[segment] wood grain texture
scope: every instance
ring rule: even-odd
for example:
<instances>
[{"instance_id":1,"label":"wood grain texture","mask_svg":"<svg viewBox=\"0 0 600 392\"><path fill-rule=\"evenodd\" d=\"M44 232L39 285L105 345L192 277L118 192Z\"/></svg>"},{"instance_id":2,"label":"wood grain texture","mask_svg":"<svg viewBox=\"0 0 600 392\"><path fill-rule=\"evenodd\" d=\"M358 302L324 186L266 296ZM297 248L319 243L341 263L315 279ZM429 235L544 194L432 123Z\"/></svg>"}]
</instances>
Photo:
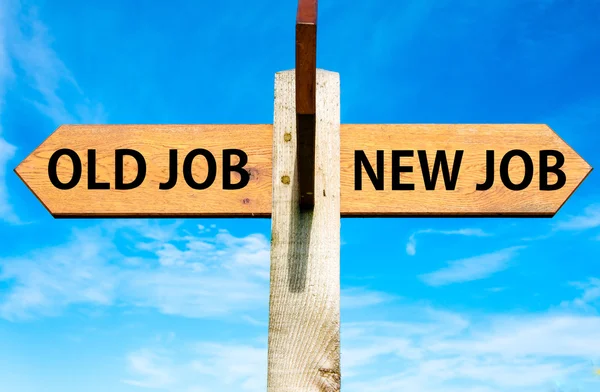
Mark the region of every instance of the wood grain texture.
<instances>
[{"instance_id":1,"label":"wood grain texture","mask_svg":"<svg viewBox=\"0 0 600 392\"><path fill-rule=\"evenodd\" d=\"M398 124L370 125L347 124L341 126L341 216L553 216L591 171L591 167L549 127L541 124L445 125ZM453 161L456 150L465 150L455 190L446 190L440 173L435 190L426 191L416 150L427 150L430 170L437 150L445 150L449 161ZM512 149L520 149L529 153L534 163L533 181L529 187L520 191L509 190L501 182L498 174L501 156ZM556 149L564 154L565 162L562 168L566 174L566 184L562 189L551 191L541 191L539 187L539 150ZM377 150L384 150L384 190L376 191L363 172L363 190L357 192L354 187L354 150L363 150L375 168ZM413 173L401 173L401 182L416 184L413 191L392 190L391 181L391 150L414 150L414 158L401 158L402 165L413 165ZM476 191L476 185L485 181L485 162L486 150L494 150L496 179L492 188L486 191ZM518 156L509 167L509 175L517 183L523 178L524 166ZM550 183L554 183L556 176L549 174Z\"/></svg>"},{"instance_id":2,"label":"wood grain texture","mask_svg":"<svg viewBox=\"0 0 600 392\"><path fill-rule=\"evenodd\" d=\"M296 86L296 113L306 115L314 115L315 111L316 59L317 33L317 12L318 4L317 0L299 0L296 24L296 69L297 77L295 82Z\"/></svg>"},{"instance_id":3,"label":"wood grain texture","mask_svg":"<svg viewBox=\"0 0 600 392\"><path fill-rule=\"evenodd\" d=\"M339 164L340 142L339 74L318 69L317 78L315 205L313 210L300 210L298 202L299 193L296 160L296 130L294 100L294 71L278 72L275 84L276 94L273 139L273 195L270 306L268 358L268 392L331 392L340 390L339 312L340 290L340 176Z\"/></svg>"},{"instance_id":4,"label":"wood grain texture","mask_svg":"<svg viewBox=\"0 0 600 392\"><path fill-rule=\"evenodd\" d=\"M299 202L301 209L310 209L314 207L315 146L316 74L317 19L318 7L318 0L299 0L296 24L296 50L295 87L297 123L296 129L298 142L297 149L298 180L300 196Z\"/></svg>"},{"instance_id":5,"label":"wood grain texture","mask_svg":"<svg viewBox=\"0 0 600 392\"><path fill-rule=\"evenodd\" d=\"M299 203L301 209L310 209L314 208L315 190L315 133L316 117L313 113L312 115L296 115L297 153L298 180L299 194Z\"/></svg>"},{"instance_id":6,"label":"wood grain texture","mask_svg":"<svg viewBox=\"0 0 600 392\"><path fill-rule=\"evenodd\" d=\"M16 172L55 217L203 217L207 216L266 217L271 216L271 197L272 125L72 125L61 127L17 167ZM547 126L538 124L451 125L385 124L341 124L341 216L553 216L589 173L592 168ZM415 191L395 191L391 189L392 150L427 150L430 167L437 150L446 150L449 161L453 160L455 150L465 150L455 190L446 190L440 174L435 191L426 191L417 154L412 158L401 158L402 165L413 165L413 173L401 173L401 181L415 184ZM206 148L216 156L218 171L214 186L205 190L190 189L180 177L177 187L167 191L158 190L158 184L168 177L168 152L169 148L178 148L180 163L184 154L196 148ZM131 190L88 190L86 151L91 148L97 149L98 165L96 176L99 181L114 181L114 150L120 148L138 149L147 157L148 173L145 182L138 188ZM504 187L497 176L500 156L513 148L528 151L534 163L533 181L527 189L515 192ZM60 190L53 187L48 178L48 161L53 152L62 148L73 148L83 159L83 175L80 184L70 190ZM248 154L251 179L247 187L240 190L221 190L221 151L227 148L240 148ZM539 191L539 150L557 149L565 155L566 184L562 189L554 191ZM384 190L376 191L363 170L363 190L354 190L354 150L363 150L376 170L376 150L384 150ZM485 150L496 150L496 182L489 191L476 191L475 186L485 180ZM516 157L510 167L510 176L517 181L523 176L523 163ZM73 166L67 157L59 161L59 176L68 180ZM206 162L198 157L194 170L199 181L206 175ZM125 160L125 178L133 178L137 166L134 161ZM552 173L549 177L551 184L555 178Z\"/></svg>"},{"instance_id":7,"label":"wood grain texture","mask_svg":"<svg viewBox=\"0 0 600 392\"><path fill-rule=\"evenodd\" d=\"M60 127L14 170L54 217L179 217L204 216L227 217L246 216L269 217L271 208L271 149L272 125L65 125ZM55 189L48 178L48 163L51 155L60 148L68 148L76 151L83 163L82 178L75 188L68 190ZM217 174L214 184L206 190L194 190L185 183L182 173L182 166L186 153L198 148L207 149L213 154L217 163ZM146 179L138 188L127 190L114 190L115 164L115 150L121 148L135 149L143 154L147 165ZM222 150L231 148L242 149L248 156L248 162L245 167L250 173L250 180L247 186L238 190L222 190ZM111 190L87 190L87 149L97 149L96 180L111 183ZM159 184L167 181L169 174L169 149L178 149L178 182L172 190L159 190ZM196 157L192 167L194 177L199 183L207 177L207 163L203 157ZM58 177L66 183L71 176L73 165L67 156L58 161ZM136 177L137 167L136 160L125 158L125 179L127 183ZM237 183L240 174L232 173L232 182Z\"/></svg>"}]
</instances>

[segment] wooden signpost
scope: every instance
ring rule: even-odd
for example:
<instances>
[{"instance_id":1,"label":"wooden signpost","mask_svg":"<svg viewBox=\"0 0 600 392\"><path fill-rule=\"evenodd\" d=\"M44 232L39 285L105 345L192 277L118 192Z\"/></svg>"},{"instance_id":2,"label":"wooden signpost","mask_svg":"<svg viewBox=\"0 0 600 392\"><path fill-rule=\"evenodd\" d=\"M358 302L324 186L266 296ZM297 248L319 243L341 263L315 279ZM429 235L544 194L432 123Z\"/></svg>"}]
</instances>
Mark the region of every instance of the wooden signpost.
<instances>
[{"instance_id":1,"label":"wooden signpost","mask_svg":"<svg viewBox=\"0 0 600 392\"><path fill-rule=\"evenodd\" d=\"M299 0L296 30L296 69L275 74L274 125L62 125L14 170L54 217L272 217L271 282L268 358L268 391L339 391L341 386L339 338L340 264L340 217L417 216L553 216L593 169L546 125L460 125L340 124L340 74L316 69L317 0Z\"/></svg>"},{"instance_id":2,"label":"wooden signpost","mask_svg":"<svg viewBox=\"0 0 600 392\"><path fill-rule=\"evenodd\" d=\"M280 136L272 125L66 125L59 128L15 169L17 173L54 217L270 217L272 212L273 149L279 139L297 140L291 128ZM553 216L591 170L586 162L545 125L374 125L342 124L339 128L340 138L341 216Z\"/></svg>"}]
</instances>

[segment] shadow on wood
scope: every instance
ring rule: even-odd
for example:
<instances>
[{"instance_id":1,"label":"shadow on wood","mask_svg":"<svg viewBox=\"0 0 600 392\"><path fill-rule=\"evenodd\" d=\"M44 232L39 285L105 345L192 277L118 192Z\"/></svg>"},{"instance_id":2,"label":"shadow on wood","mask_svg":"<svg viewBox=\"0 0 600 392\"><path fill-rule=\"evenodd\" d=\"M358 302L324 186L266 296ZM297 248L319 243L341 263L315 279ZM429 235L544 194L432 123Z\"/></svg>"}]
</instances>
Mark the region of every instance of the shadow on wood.
<instances>
[{"instance_id":1,"label":"shadow on wood","mask_svg":"<svg viewBox=\"0 0 600 392\"><path fill-rule=\"evenodd\" d=\"M314 196L314 210L300 209L297 146L299 135L295 102L295 86L294 71L279 72L276 76L275 86L276 93L273 132L273 188L271 230L272 236L271 252L267 392L335 392L340 390L341 381L340 372L339 308L340 296L340 138L339 74L317 69L317 105L315 125Z\"/></svg>"},{"instance_id":2,"label":"shadow on wood","mask_svg":"<svg viewBox=\"0 0 600 392\"><path fill-rule=\"evenodd\" d=\"M316 115L314 114L296 114L297 145L297 171L299 187L299 201L301 210L311 210L314 206L315 194L314 196L315 188L315 159Z\"/></svg>"},{"instance_id":3,"label":"shadow on wood","mask_svg":"<svg viewBox=\"0 0 600 392\"><path fill-rule=\"evenodd\" d=\"M293 248L289 250L290 254L288 261L288 283L289 291L293 293L299 293L304 292L306 288L307 272L309 260L310 240L310 235L313 219L313 211L308 210L304 211L300 210L299 212L291 215L293 218L290 220L288 244Z\"/></svg>"}]
</instances>

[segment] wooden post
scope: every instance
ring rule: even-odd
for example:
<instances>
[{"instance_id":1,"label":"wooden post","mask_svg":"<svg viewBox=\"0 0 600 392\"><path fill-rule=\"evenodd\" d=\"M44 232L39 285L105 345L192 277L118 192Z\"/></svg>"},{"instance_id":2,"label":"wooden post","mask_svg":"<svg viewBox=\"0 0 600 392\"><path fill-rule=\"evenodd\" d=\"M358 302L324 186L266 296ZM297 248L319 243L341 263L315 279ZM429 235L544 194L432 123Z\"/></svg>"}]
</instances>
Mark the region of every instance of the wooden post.
<instances>
[{"instance_id":1,"label":"wooden post","mask_svg":"<svg viewBox=\"0 0 600 392\"><path fill-rule=\"evenodd\" d=\"M296 132L297 136L298 180L300 196L299 201L301 209L314 209L315 135L316 87L316 70L317 21L318 5L317 0L299 0L296 23L296 63L295 74L297 127Z\"/></svg>"},{"instance_id":2,"label":"wooden post","mask_svg":"<svg viewBox=\"0 0 600 392\"><path fill-rule=\"evenodd\" d=\"M273 135L273 179L270 306L268 352L268 392L331 392L340 390L339 308L340 294L340 86L338 73L317 70L316 106L315 201L314 210L300 210L297 157L297 135L295 103L295 70L277 73L275 79L275 105Z\"/></svg>"}]
</instances>

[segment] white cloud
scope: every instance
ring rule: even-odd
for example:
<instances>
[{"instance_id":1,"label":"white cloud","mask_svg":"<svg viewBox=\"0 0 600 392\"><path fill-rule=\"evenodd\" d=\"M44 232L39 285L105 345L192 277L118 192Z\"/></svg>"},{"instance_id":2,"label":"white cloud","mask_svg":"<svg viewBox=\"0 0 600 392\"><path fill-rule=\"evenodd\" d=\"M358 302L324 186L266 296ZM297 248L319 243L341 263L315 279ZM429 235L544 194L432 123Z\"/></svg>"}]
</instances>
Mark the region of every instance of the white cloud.
<instances>
[{"instance_id":1,"label":"white cloud","mask_svg":"<svg viewBox=\"0 0 600 392\"><path fill-rule=\"evenodd\" d=\"M356 288L342 289L341 292L340 306L345 309L351 309L362 308L386 303L393 300L394 297L386 293L355 287Z\"/></svg>"},{"instance_id":2,"label":"white cloud","mask_svg":"<svg viewBox=\"0 0 600 392\"><path fill-rule=\"evenodd\" d=\"M11 40L9 44L11 55L17 62L19 69L23 71L23 78L37 93L35 98L30 96L26 98L42 113L51 119L57 124L84 122L85 123L94 123L103 122L105 117L102 106L91 102L83 93L74 76L52 47L52 38L48 29L38 17L37 7L25 7L16 1L13 17L18 23L12 23ZM74 103L70 107L67 102Z\"/></svg>"},{"instance_id":3,"label":"white cloud","mask_svg":"<svg viewBox=\"0 0 600 392\"><path fill-rule=\"evenodd\" d=\"M581 214L577 215L572 215L568 217L551 224L551 230L545 234L527 237L520 239L523 241L533 241L544 240L550 238L558 233L567 231L574 232L580 232L600 228L600 204L591 204L585 208ZM600 240L600 235L591 237L592 240Z\"/></svg>"},{"instance_id":4,"label":"white cloud","mask_svg":"<svg viewBox=\"0 0 600 392\"><path fill-rule=\"evenodd\" d=\"M0 317L12 320L29 318L35 315L55 315L63 308L72 304L86 304L107 305L113 303L116 288L119 283L119 269L106 261L120 257L109 238L102 236L98 230L88 230L83 232L75 231L70 242L65 245L33 252L29 256L6 259L0 259L0 281L13 282L0 297Z\"/></svg>"},{"instance_id":5,"label":"white cloud","mask_svg":"<svg viewBox=\"0 0 600 392\"><path fill-rule=\"evenodd\" d=\"M416 390L429 392L454 391L524 391L547 390L557 382L573 386L592 381L593 368L589 362L600 355L600 317L587 317L570 314L545 314L521 316L509 315L488 315L467 317L457 314L452 318L446 313L442 313L443 317L437 318L434 312L426 320L394 322L389 321L354 323L343 329L342 370L345 377L345 391L383 391ZM411 307L403 312L406 319L424 317L417 307ZM592 387L580 391L595 391Z\"/></svg>"},{"instance_id":6,"label":"white cloud","mask_svg":"<svg viewBox=\"0 0 600 392\"><path fill-rule=\"evenodd\" d=\"M594 361L600 360L600 317L583 316L572 313L546 313L523 315L499 314L484 314L470 315L438 310L422 303L396 307L382 318L363 317L369 320L342 323L341 353L344 390L351 392L414 390L429 392L487 391L494 392L550 391L561 385L565 391L595 392L600 384L600 379L594 375ZM158 385L155 374L171 376L172 381L160 389L167 391L217 390L222 391L264 391L267 371L267 352L265 339L261 338L259 343L185 342L156 352L169 352L169 356L147 355L156 361L130 368L138 385ZM203 389L199 389L197 380L202 380Z\"/></svg>"},{"instance_id":7,"label":"white cloud","mask_svg":"<svg viewBox=\"0 0 600 392\"><path fill-rule=\"evenodd\" d=\"M416 254L417 236L425 234L452 235L466 236L485 237L491 235L487 233L480 229L464 228L466 229L450 230L437 230L431 229L421 230L417 231L410 236L408 241L406 245L406 252L408 255L413 256Z\"/></svg>"},{"instance_id":8,"label":"white cloud","mask_svg":"<svg viewBox=\"0 0 600 392\"><path fill-rule=\"evenodd\" d=\"M600 227L600 205L595 204L589 206L585 208L583 214L576 216L572 216L568 219L563 221L556 224L555 229L558 230L585 230Z\"/></svg>"},{"instance_id":9,"label":"white cloud","mask_svg":"<svg viewBox=\"0 0 600 392\"><path fill-rule=\"evenodd\" d=\"M260 233L238 238L225 231L220 231L216 236L204 237L186 232L177 222L171 225L160 225L145 221L112 221L107 224L75 232L70 241L63 245L37 251L21 257L0 259L0 280L9 283L4 295L0 294L0 317L12 320L25 319L42 315L54 315L69 306L81 304L106 305L121 303L132 306L157 309L162 313L190 317L221 317L234 315L240 319L246 313L265 309L268 303L269 243ZM126 242L125 246L116 246L117 242ZM137 244L134 248L127 244Z\"/></svg>"},{"instance_id":10,"label":"white cloud","mask_svg":"<svg viewBox=\"0 0 600 392\"><path fill-rule=\"evenodd\" d=\"M595 305L600 298L600 279L596 278L591 278L584 282L575 282L571 284L581 290L583 295L571 301L564 301L561 305L564 307L572 307L583 310L590 311L595 311L596 309Z\"/></svg>"},{"instance_id":11,"label":"white cloud","mask_svg":"<svg viewBox=\"0 0 600 392\"><path fill-rule=\"evenodd\" d=\"M8 14L9 10L6 4L0 5L0 105L2 104L4 99L5 85L8 80L13 78L14 76L13 70L10 63L10 59L6 41L8 34L7 30L9 26L10 19Z\"/></svg>"},{"instance_id":12,"label":"white cloud","mask_svg":"<svg viewBox=\"0 0 600 392\"><path fill-rule=\"evenodd\" d=\"M9 163L14 156L16 148L0 136L0 219L8 223L18 223L19 219L15 213L12 206L9 202L9 196L7 186L6 177Z\"/></svg>"},{"instance_id":13,"label":"white cloud","mask_svg":"<svg viewBox=\"0 0 600 392\"><path fill-rule=\"evenodd\" d=\"M142 220L122 220L75 232L70 243L15 259L0 260L0 278L10 284L5 296L0 299L0 314L12 319L43 314L55 314L66 306L77 304L130 304L157 309L164 313L195 317L227 316L234 313L242 317L259 308L266 308L268 296L268 240L262 235L235 236L221 229L209 238L203 231L190 232L182 222L164 223ZM349 307L365 309L357 314L370 321L350 320L342 325L342 367L345 391L378 391L417 390L429 392L460 391L520 392L526 390L547 390L557 382L568 385L587 382L594 370L588 362L598 356L600 344L600 318L570 314L511 315L472 315L443 311L419 304L405 305L386 302L386 311L375 318L367 309L391 298L387 294L356 288L344 290L342 294ZM152 342L163 347L149 347L134 351L127 356L130 374L123 382L141 388L152 388L164 391L257 391L265 389L266 369L266 346L263 338L260 343L202 342L180 342L171 335ZM491 259L496 267L520 247L515 247L494 253ZM465 276L455 272L450 280ZM594 391L582 388L580 392Z\"/></svg>"},{"instance_id":14,"label":"white cloud","mask_svg":"<svg viewBox=\"0 0 600 392\"><path fill-rule=\"evenodd\" d=\"M33 89L34 93L20 93L23 99L30 101L38 110L57 124L70 123L93 123L104 122L105 116L101 105L93 103L85 97L74 77L53 49L51 43L52 39L46 27L38 17L36 7L23 7L18 0L8 0L0 3L0 119L3 110L8 82L13 82L17 70L20 81L24 81ZM14 224L20 222L9 200L6 179L9 163L15 155L16 147L7 142L0 123L0 220ZM75 104L70 107L66 104L67 100Z\"/></svg>"},{"instance_id":15,"label":"white cloud","mask_svg":"<svg viewBox=\"0 0 600 392\"><path fill-rule=\"evenodd\" d=\"M111 220L97 226L75 231L66 243L13 258L0 258L0 281L9 285L0 296L0 317L11 320L19 320L56 315L71 306L85 305L106 306L117 304L157 310L164 314L198 318L233 318L254 325L264 325L262 320L268 307L270 260L270 242L261 233L237 237L222 229L207 234L205 228L190 229L180 221L169 222L152 220ZM348 310L391 302L394 297L382 292L350 287L342 290L341 306Z\"/></svg>"},{"instance_id":16,"label":"white cloud","mask_svg":"<svg viewBox=\"0 0 600 392\"><path fill-rule=\"evenodd\" d=\"M127 357L128 369L131 377L122 382L134 386L176 392L186 391L190 392L227 391L266 391L267 348L264 344L257 345L226 343L202 342L188 342L180 345L172 344L156 348L146 348L130 353Z\"/></svg>"},{"instance_id":17,"label":"white cloud","mask_svg":"<svg viewBox=\"0 0 600 392\"><path fill-rule=\"evenodd\" d=\"M239 386L239 389L245 391L262 391L266 390L267 351L265 346L257 346L216 343L201 343L195 345L195 353L202 358L192 361L192 368L198 373L205 376L211 376L214 380L218 380L224 386L232 387ZM212 390L223 390L220 387Z\"/></svg>"},{"instance_id":18,"label":"white cloud","mask_svg":"<svg viewBox=\"0 0 600 392\"><path fill-rule=\"evenodd\" d=\"M520 246L508 248L496 252L459 260L449 262L447 267L441 269L427 274L420 275L420 279L430 286L441 286L456 283L472 281L486 278L497 272L501 271L507 268L510 260L516 255L518 250L525 247Z\"/></svg>"},{"instance_id":19,"label":"white cloud","mask_svg":"<svg viewBox=\"0 0 600 392\"><path fill-rule=\"evenodd\" d=\"M0 124L0 219L9 223L18 223L17 217L9 203L8 190L7 191L6 177L8 170L8 165L10 161L14 156L16 149L13 145L9 144L2 136L2 128ZM6 85L14 76L10 61L9 54L6 42L7 34L7 26L9 25L8 10L6 6L0 5L0 113L2 112L4 104Z\"/></svg>"},{"instance_id":20,"label":"white cloud","mask_svg":"<svg viewBox=\"0 0 600 392\"><path fill-rule=\"evenodd\" d=\"M592 358L600 354L597 349L600 345L600 317L594 317L571 314L546 314L542 315L508 316L500 316L490 317L485 326L479 326L480 330L475 329L468 338L460 338L431 345L430 348L441 354L454 351L468 352L473 355L483 355L492 354L508 359L519 357L535 356Z\"/></svg>"},{"instance_id":21,"label":"white cloud","mask_svg":"<svg viewBox=\"0 0 600 392\"><path fill-rule=\"evenodd\" d=\"M124 383L135 386L145 388L161 389L169 385L174 381L169 368L170 364L169 359L152 351L144 349L130 354L127 359L130 370L139 377L135 380L123 380Z\"/></svg>"}]
</instances>

